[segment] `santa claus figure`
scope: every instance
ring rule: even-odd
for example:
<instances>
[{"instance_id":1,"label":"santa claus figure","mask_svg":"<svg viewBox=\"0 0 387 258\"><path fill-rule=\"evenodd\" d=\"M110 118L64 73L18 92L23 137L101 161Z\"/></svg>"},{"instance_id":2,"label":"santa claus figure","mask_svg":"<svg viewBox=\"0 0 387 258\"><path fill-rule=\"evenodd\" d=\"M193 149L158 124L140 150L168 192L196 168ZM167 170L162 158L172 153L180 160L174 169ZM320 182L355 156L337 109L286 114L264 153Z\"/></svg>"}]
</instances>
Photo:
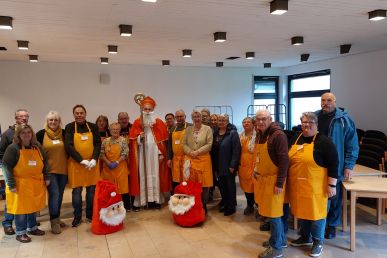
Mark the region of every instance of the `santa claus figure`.
<instances>
[{"instance_id":1,"label":"santa claus figure","mask_svg":"<svg viewBox=\"0 0 387 258\"><path fill-rule=\"evenodd\" d=\"M93 212L92 225L91 229L94 234L100 235L113 233L122 229L123 229L123 222L126 215L126 211L123 205L121 195L117 193L118 189L114 184L106 180L100 180L97 184L94 199Z\"/></svg>"},{"instance_id":2,"label":"santa claus figure","mask_svg":"<svg viewBox=\"0 0 387 258\"><path fill-rule=\"evenodd\" d=\"M170 199L168 204L171 212L172 212L175 223L181 226L186 227L191 227L203 222L205 219L205 212L203 208L201 195L202 191L202 187L200 183L190 181L186 182L183 182L175 188L175 193Z\"/></svg>"}]
</instances>

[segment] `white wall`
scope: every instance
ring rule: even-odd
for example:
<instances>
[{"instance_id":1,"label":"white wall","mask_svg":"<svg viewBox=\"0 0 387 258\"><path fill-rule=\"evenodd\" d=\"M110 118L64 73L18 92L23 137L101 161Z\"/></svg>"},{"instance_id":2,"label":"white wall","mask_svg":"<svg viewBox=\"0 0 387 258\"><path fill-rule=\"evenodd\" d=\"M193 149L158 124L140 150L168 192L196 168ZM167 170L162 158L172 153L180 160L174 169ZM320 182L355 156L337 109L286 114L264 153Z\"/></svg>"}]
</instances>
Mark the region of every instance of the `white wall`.
<instances>
[{"instance_id":1,"label":"white wall","mask_svg":"<svg viewBox=\"0 0 387 258\"><path fill-rule=\"evenodd\" d=\"M326 69L331 69L331 90L336 96L338 106L346 108L354 120L358 128L365 129L374 129L383 131L387 134L387 118L386 114L387 108L387 49L385 50L355 55L350 55L330 60L289 67L282 70L282 74L284 77L284 83L287 83L287 75L321 70Z\"/></svg>"},{"instance_id":2,"label":"white wall","mask_svg":"<svg viewBox=\"0 0 387 258\"><path fill-rule=\"evenodd\" d=\"M160 117L169 112L173 112L181 107L189 115L195 105L231 105L234 110L234 123L239 126L246 115L247 106L252 103L252 75L280 75L280 69L266 69L198 67L172 67L129 65L112 65L63 63L51 63L43 62L32 64L25 62L0 62L0 121L3 131L14 122L13 114L17 108L27 108L30 112L30 124L37 129L41 129L45 116L49 110L56 110L60 112L65 123L72 121L72 107L76 104L84 104L88 112L88 120L93 121L100 114L106 114L111 121L116 120L118 111L128 111L132 121L139 115L138 107L133 100L134 95L139 92L150 95L156 100L158 105L156 112ZM100 83L100 74L108 74L111 82L107 84Z\"/></svg>"}]
</instances>

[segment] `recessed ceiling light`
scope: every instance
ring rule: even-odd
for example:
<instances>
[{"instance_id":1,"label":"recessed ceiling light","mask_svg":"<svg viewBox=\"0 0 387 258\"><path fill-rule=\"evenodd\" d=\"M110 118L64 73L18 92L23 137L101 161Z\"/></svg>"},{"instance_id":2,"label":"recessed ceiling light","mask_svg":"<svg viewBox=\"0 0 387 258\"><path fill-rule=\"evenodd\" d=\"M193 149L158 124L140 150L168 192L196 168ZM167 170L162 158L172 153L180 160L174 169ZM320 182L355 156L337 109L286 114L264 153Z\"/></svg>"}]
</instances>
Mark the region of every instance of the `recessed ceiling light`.
<instances>
[{"instance_id":1,"label":"recessed ceiling light","mask_svg":"<svg viewBox=\"0 0 387 258\"><path fill-rule=\"evenodd\" d=\"M246 59L254 59L255 55L255 52L246 52Z\"/></svg>"},{"instance_id":2,"label":"recessed ceiling light","mask_svg":"<svg viewBox=\"0 0 387 258\"><path fill-rule=\"evenodd\" d=\"M23 50L28 50L29 48L29 41L25 41L19 40L17 42L18 45L18 49Z\"/></svg>"},{"instance_id":3,"label":"recessed ceiling light","mask_svg":"<svg viewBox=\"0 0 387 258\"><path fill-rule=\"evenodd\" d=\"M304 42L304 40L302 36L296 36L291 38L291 43L292 45L296 45L296 46L298 45L302 45Z\"/></svg>"},{"instance_id":4,"label":"recessed ceiling light","mask_svg":"<svg viewBox=\"0 0 387 258\"><path fill-rule=\"evenodd\" d=\"M281 15L287 12L288 10L288 0L275 0L271 2L270 3L270 13L274 15Z\"/></svg>"},{"instance_id":5,"label":"recessed ceiling light","mask_svg":"<svg viewBox=\"0 0 387 258\"><path fill-rule=\"evenodd\" d=\"M132 34L132 25L127 25L121 24L120 26L119 24L120 34L121 36L126 37L130 37Z\"/></svg>"},{"instance_id":6,"label":"recessed ceiling light","mask_svg":"<svg viewBox=\"0 0 387 258\"><path fill-rule=\"evenodd\" d=\"M308 61L308 60L310 56L310 54L301 54L300 59L301 62L305 62Z\"/></svg>"},{"instance_id":7,"label":"recessed ceiling light","mask_svg":"<svg viewBox=\"0 0 387 258\"><path fill-rule=\"evenodd\" d=\"M38 62L38 55L29 55L29 60L31 63L35 63Z\"/></svg>"},{"instance_id":8,"label":"recessed ceiling light","mask_svg":"<svg viewBox=\"0 0 387 258\"><path fill-rule=\"evenodd\" d=\"M100 60L101 60L101 64L108 64L108 58L104 57L101 57Z\"/></svg>"},{"instance_id":9,"label":"recessed ceiling light","mask_svg":"<svg viewBox=\"0 0 387 258\"><path fill-rule=\"evenodd\" d=\"M108 53L111 54L117 54L118 52L118 47L115 45L108 45Z\"/></svg>"},{"instance_id":10,"label":"recessed ceiling light","mask_svg":"<svg viewBox=\"0 0 387 258\"><path fill-rule=\"evenodd\" d=\"M162 60L162 66L170 66L170 60Z\"/></svg>"},{"instance_id":11,"label":"recessed ceiling light","mask_svg":"<svg viewBox=\"0 0 387 258\"><path fill-rule=\"evenodd\" d=\"M12 23L13 18L8 16L0 16L0 29L12 30L11 29L13 28Z\"/></svg>"},{"instance_id":12,"label":"recessed ceiling light","mask_svg":"<svg viewBox=\"0 0 387 258\"><path fill-rule=\"evenodd\" d=\"M342 44L344 45L340 45L340 54L345 54L349 53L351 48L351 44Z\"/></svg>"},{"instance_id":13,"label":"recessed ceiling light","mask_svg":"<svg viewBox=\"0 0 387 258\"><path fill-rule=\"evenodd\" d=\"M192 50L190 49L185 49L181 51L183 52L182 53L183 57L192 57Z\"/></svg>"},{"instance_id":14,"label":"recessed ceiling light","mask_svg":"<svg viewBox=\"0 0 387 258\"><path fill-rule=\"evenodd\" d=\"M215 32L214 35L214 41L217 42L225 42L226 40L226 32Z\"/></svg>"},{"instance_id":15,"label":"recessed ceiling light","mask_svg":"<svg viewBox=\"0 0 387 258\"><path fill-rule=\"evenodd\" d=\"M216 67L223 67L223 62L216 62Z\"/></svg>"},{"instance_id":16,"label":"recessed ceiling light","mask_svg":"<svg viewBox=\"0 0 387 258\"><path fill-rule=\"evenodd\" d=\"M149 2L154 3L158 1L156 0L141 0L144 2Z\"/></svg>"},{"instance_id":17,"label":"recessed ceiling light","mask_svg":"<svg viewBox=\"0 0 387 258\"><path fill-rule=\"evenodd\" d=\"M369 20L376 21L382 20L386 18L386 10L379 9L377 10L371 11L367 14L369 14Z\"/></svg>"},{"instance_id":18,"label":"recessed ceiling light","mask_svg":"<svg viewBox=\"0 0 387 258\"><path fill-rule=\"evenodd\" d=\"M264 63L264 68L271 68L271 63Z\"/></svg>"}]
</instances>

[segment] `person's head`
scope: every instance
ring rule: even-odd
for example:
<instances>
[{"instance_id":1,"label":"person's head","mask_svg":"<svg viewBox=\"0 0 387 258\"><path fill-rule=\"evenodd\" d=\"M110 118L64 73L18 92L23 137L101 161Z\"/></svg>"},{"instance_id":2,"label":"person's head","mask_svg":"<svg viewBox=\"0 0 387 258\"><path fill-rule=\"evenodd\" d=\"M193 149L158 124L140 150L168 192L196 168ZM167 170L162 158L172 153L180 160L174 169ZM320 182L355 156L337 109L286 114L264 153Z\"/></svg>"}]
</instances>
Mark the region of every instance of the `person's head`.
<instances>
[{"instance_id":1,"label":"person's head","mask_svg":"<svg viewBox=\"0 0 387 258\"><path fill-rule=\"evenodd\" d=\"M23 124L27 124L29 119L29 115L28 110L24 109L18 109L15 113L15 123L18 125Z\"/></svg>"},{"instance_id":2,"label":"person's head","mask_svg":"<svg viewBox=\"0 0 387 258\"><path fill-rule=\"evenodd\" d=\"M206 125L210 125L210 116L211 114L209 110L210 109L204 108L201 111L202 119L202 123Z\"/></svg>"},{"instance_id":3,"label":"person's head","mask_svg":"<svg viewBox=\"0 0 387 258\"><path fill-rule=\"evenodd\" d=\"M97 117L96 122L95 122L97 126L99 131L106 131L109 125L108 119L107 116L101 115Z\"/></svg>"},{"instance_id":4,"label":"person's head","mask_svg":"<svg viewBox=\"0 0 387 258\"><path fill-rule=\"evenodd\" d=\"M110 132L112 137L116 139L117 138L120 136L120 132L121 128L120 124L117 122L115 122L111 124L110 123L109 128Z\"/></svg>"},{"instance_id":5,"label":"person's head","mask_svg":"<svg viewBox=\"0 0 387 258\"><path fill-rule=\"evenodd\" d=\"M254 128L254 125L253 118L249 117L247 117L243 119L242 123L243 129L244 127L245 132L252 132Z\"/></svg>"},{"instance_id":6,"label":"person's head","mask_svg":"<svg viewBox=\"0 0 387 258\"><path fill-rule=\"evenodd\" d=\"M202 114L201 112L197 110L193 110L193 112L191 114L192 121L194 125L198 125L197 126L202 124Z\"/></svg>"},{"instance_id":7,"label":"person's head","mask_svg":"<svg viewBox=\"0 0 387 258\"><path fill-rule=\"evenodd\" d=\"M336 107L336 98L334 94L332 93L324 93L321 97L321 106L323 113L330 113L334 111Z\"/></svg>"},{"instance_id":8,"label":"person's head","mask_svg":"<svg viewBox=\"0 0 387 258\"><path fill-rule=\"evenodd\" d=\"M186 115L184 111L181 109L180 109L176 111L175 114L176 123L179 125L180 125L184 124L186 119Z\"/></svg>"},{"instance_id":9,"label":"person's head","mask_svg":"<svg viewBox=\"0 0 387 258\"><path fill-rule=\"evenodd\" d=\"M314 136L318 131L318 120L317 115L313 112L303 112L300 118L301 122L301 126L302 132L304 136L309 137Z\"/></svg>"},{"instance_id":10,"label":"person's head","mask_svg":"<svg viewBox=\"0 0 387 258\"><path fill-rule=\"evenodd\" d=\"M76 123L81 124L85 123L86 121L86 117L87 113L86 109L83 105L79 104L78 104L73 107L73 115Z\"/></svg>"},{"instance_id":11,"label":"person's head","mask_svg":"<svg viewBox=\"0 0 387 258\"><path fill-rule=\"evenodd\" d=\"M56 131L57 129L62 127L61 117L57 111L49 111L45 118L44 128L49 128L53 131Z\"/></svg>"},{"instance_id":12,"label":"person's head","mask_svg":"<svg viewBox=\"0 0 387 258\"><path fill-rule=\"evenodd\" d=\"M221 114L219 115L218 116L218 128L221 130L225 130L227 128L228 122L228 115L226 114Z\"/></svg>"},{"instance_id":13,"label":"person's head","mask_svg":"<svg viewBox=\"0 0 387 258\"><path fill-rule=\"evenodd\" d=\"M173 113L167 113L165 116L165 122L168 128L174 127L175 125L175 117Z\"/></svg>"},{"instance_id":14,"label":"person's head","mask_svg":"<svg viewBox=\"0 0 387 258\"><path fill-rule=\"evenodd\" d=\"M129 123L129 118L130 120L128 113L126 112L122 112L118 113L118 123L120 124L121 128L125 128L128 127Z\"/></svg>"},{"instance_id":15,"label":"person's head","mask_svg":"<svg viewBox=\"0 0 387 258\"><path fill-rule=\"evenodd\" d=\"M144 98L141 103L141 106L143 113L148 114L153 112L156 105L156 102L150 97L148 96Z\"/></svg>"},{"instance_id":16,"label":"person's head","mask_svg":"<svg viewBox=\"0 0 387 258\"><path fill-rule=\"evenodd\" d=\"M255 117L256 127L259 131L263 133L264 132L268 129L272 122L272 119L270 111L266 109L262 110L258 110Z\"/></svg>"},{"instance_id":17,"label":"person's head","mask_svg":"<svg viewBox=\"0 0 387 258\"><path fill-rule=\"evenodd\" d=\"M36 145L37 143L35 134L31 126L27 124L20 124L15 127L15 133L13 141L21 147L22 145L27 146L32 145Z\"/></svg>"},{"instance_id":18,"label":"person's head","mask_svg":"<svg viewBox=\"0 0 387 258\"><path fill-rule=\"evenodd\" d=\"M218 119L218 115L216 114L211 114L210 117L210 123L211 127L217 127Z\"/></svg>"}]
</instances>

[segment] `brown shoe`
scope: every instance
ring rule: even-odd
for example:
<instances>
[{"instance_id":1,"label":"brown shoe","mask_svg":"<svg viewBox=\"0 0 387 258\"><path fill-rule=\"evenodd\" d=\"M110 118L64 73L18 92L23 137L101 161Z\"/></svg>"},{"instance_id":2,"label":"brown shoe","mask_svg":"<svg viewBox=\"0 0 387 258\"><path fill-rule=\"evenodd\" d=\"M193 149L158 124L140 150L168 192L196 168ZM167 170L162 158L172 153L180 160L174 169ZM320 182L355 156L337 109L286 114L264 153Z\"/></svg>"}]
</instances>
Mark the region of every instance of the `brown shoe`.
<instances>
[{"instance_id":1,"label":"brown shoe","mask_svg":"<svg viewBox=\"0 0 387 258\"><path fill-rule=\"evenodd\" d=\"M34 231L29 231L28 234L30 235L41 236L45 235L45 231L43 231L37 228L38 229L32 230Z\"/></svg>"},{"instance_id":2,"label":"brown shoe","mask_svg":"<svg viewBox=\"0 0 387 258\"><path fill-rule=\"evenodd\" d=\"M14 229L10 226L6 227L4 227L4 233L7 235L14 235L15 233Z\"/></svg>"},{"instance_id":3,"label":"brown shoe","mask_svg":"<svg viewBox=\"0 0 387 258\"><path fill-rule=\"evenodd\" d=\"M51 223L51 230L53 234L60 234L61 232L61 228L59 222L59 218L55 218L57 219L54 219L50 221Z\"/></svg>"},{"instance_id":4,"label":"brown shoe","mask_svg":"<svg viewBox=\"0 0 387 258\"><path fill-rule=\"evenodd\" d=\"M31 242L31 238L26 234L22 234L24 235L18 235L16 236L16 240L22 243L27 243Z\"/></svg>"}]
</instances>

